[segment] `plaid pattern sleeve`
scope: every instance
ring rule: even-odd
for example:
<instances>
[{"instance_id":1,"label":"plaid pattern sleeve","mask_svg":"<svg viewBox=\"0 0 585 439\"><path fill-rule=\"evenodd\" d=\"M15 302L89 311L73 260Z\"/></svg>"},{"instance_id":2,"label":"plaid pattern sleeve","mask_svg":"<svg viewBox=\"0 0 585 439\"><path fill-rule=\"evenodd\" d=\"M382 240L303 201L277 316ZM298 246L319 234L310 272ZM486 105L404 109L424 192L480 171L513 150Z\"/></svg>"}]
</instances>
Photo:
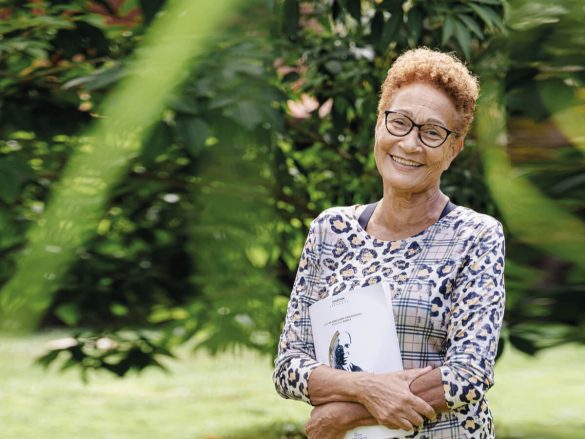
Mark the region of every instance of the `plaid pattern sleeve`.
<instances>
[{"instance_id":1,"label":"plaid pattern sleeve","mask_svg":"<svg viewBox=\"0 0 585 439\"><path fill-rule=\"evenodd\" d=\"M278 355L276 359L273 380L277 391L282 397L300 400L311 404L308 393L308 380L312 371L320 365L315 359L312 331L310 325L309 306L317 300L318 292L322 287L319 274L319 223L318 219L312 222L301 256L287 311L284 327L279 340Z\"/></svg>"},{"instance_id":2,"label":"plaid pattern sleeve","mask_svg":"<svg viewBox=\"0 0 585 439\"><path fill-rule=\"evenodd\" d=\"M468 404L480 401L489 388L493 385L493 368L504 311L505 294L504 285L504 237L501 224L495 221L480 232L476 241L463 261L462 268L457 278L452 295L453 305L448 330L448 345L445 359L441 368L446 401L450 409L456 409Z\"/></svg>"}]
</instances>

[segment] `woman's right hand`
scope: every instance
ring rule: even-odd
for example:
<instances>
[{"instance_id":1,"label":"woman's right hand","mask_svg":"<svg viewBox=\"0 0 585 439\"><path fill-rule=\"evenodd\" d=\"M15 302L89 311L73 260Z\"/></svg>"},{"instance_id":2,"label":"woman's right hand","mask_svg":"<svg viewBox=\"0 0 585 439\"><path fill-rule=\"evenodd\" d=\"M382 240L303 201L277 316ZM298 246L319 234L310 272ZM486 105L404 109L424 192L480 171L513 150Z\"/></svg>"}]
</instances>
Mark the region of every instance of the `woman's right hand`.
<instances>
[{"instance_id":1,"label":"woman's right hand","mask_svg":"<svg viewBox=\"0 0 585 439\"><path fill-rule=\"evenodd\" d=\"M427 402L413 394L410 390L410 383L418 377L429 372L433 368L429 367L419 369L413 369L397 372L376 375L370 374L360 375L360 402L379 423L389 428L396 429L410 430L423 424L425 418L435 419L435 411Z\"/></svg>"}]
</instances>

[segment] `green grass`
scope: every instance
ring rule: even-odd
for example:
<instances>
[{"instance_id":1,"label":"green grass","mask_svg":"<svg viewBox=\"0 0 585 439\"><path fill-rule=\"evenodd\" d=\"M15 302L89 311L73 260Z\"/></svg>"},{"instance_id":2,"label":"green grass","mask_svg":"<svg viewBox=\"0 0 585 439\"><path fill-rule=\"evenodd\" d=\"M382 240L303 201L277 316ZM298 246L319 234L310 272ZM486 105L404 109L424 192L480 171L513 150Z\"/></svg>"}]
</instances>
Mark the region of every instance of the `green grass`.
<instances>
[{"instance_id":1,"label":"green grass","mask_svg":"<svg viewBox=\"0 0 585 439\"><path fill-rule=\"evenodd\" d=\"M59 373L52 369L46 371L32 364L34 358L43 352L47 340L64 335L59 333L19 338L1 338L0 343L0 435L3 439L70 438L127 439L132 438L241 438L279 438L301 426L310 408L299 402L282 400L274 392L271 380L271 366L269 360L249 352L224 354L216 360L200 353L195 356L183 352L179 361L168 363L172 373L168 375L154 369L141 375L118 379L106 374L96 374L87 386L83 384L75 371ZM508 350L496 368L496 386L490 392L490 404L494 413L500 438L521 438L582 439L585 435L585 382L582 378L582 360L585 356L585 347L563 347L543 354L533 359Z\"/></svg>"}]
</instances>

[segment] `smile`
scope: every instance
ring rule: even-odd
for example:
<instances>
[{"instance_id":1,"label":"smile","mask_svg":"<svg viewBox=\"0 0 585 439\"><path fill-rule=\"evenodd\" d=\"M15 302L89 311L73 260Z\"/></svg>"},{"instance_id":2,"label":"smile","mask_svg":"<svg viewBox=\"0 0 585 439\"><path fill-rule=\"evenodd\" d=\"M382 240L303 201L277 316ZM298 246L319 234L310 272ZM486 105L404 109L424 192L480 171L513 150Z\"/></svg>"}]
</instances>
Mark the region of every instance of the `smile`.
<instances>
[{"instance_id":1,"label":"smile","mask_svg":"<svg viewBox=\"0 0 585 439\"><path fill-rule=\"evenodd\" d=\"M403 165L413 167L418 167L423 166L423 164L413 161L409 160L396 156L390 154L391 159L396 162Z\"/></svg>"}]
</instances>

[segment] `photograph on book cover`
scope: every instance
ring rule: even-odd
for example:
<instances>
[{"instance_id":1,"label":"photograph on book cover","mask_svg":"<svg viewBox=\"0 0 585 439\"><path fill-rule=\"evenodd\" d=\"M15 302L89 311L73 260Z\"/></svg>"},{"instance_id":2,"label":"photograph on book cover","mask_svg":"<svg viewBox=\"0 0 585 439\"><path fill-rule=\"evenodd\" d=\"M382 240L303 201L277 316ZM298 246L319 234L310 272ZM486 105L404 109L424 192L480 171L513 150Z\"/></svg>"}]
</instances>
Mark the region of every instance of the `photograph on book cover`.
<instances>
[{"instance_id":1,"label":"photograph on book cover","mask_svg":"<svg viewBox=\"0 0 585 439\"><path fill-rule=\"evenodd\" d=\"M335 331L330 343L329 352L329 366L333 368L353 372L363 371L363 369L358 365L351 362L351 355L352 335L347 331Z\"/></svg>"}]
</instances>

